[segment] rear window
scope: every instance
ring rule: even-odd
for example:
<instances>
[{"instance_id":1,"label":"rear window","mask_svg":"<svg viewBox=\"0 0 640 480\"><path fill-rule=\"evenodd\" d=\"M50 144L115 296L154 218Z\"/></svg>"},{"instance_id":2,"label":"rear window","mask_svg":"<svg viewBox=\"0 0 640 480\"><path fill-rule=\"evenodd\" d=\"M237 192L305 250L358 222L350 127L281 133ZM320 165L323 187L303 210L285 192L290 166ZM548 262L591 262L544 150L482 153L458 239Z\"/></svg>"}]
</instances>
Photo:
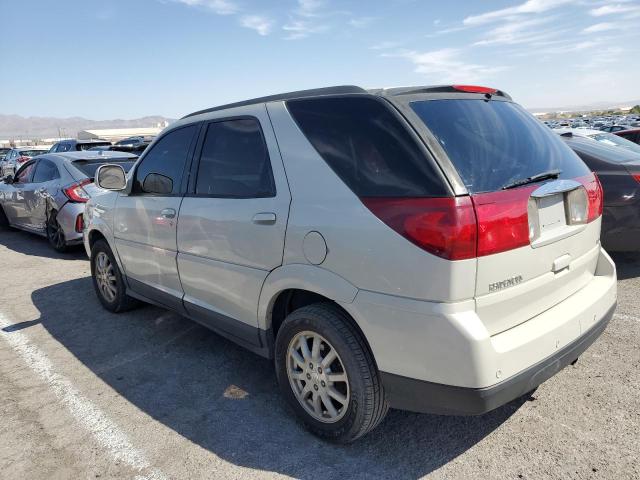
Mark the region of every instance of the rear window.
<instances>
[{"instance_id":1,"label":"rear window","mask_svg":"<svg viewBox=\"0 0 640 480\"><path fill-rule=\"evenodd\" d=\"M109 146L112 144L109 142L92 142L90 143L77 143L76 148L77 150L82 151L87 150L93 147L100 146Z\"/></svg>"},{"instance_id":2,"label":"rear window","mask_svg":"<svg viewBox=\"0 0 640 480\"><path fill-rule=\"evenodd\" d=\"M441 178L436 172L434 165L419 148L415 140L382 101L370 98L335 97L295 100L287 102L288 109L304 134L323 159L354 193L362 197L415 197L444 196L448 194Z\"/></svg>"},{"instance_id":3,"label":"rear window","mask_svg":"<svg viewBox=\"0 0 640 480\"><path fill-rule=\"evenodd\" d=\"M640 145L634 143L626 139L614 134L604 132L600 133L591 135L589 137L597 141L606 145L622 147L640 154Z\"/></svg>"},{"instance_id":4,"label":"rear window","mask_svg":"<svg viewBox=\"0 0 640 480\"><path fill-rule=\"evenodd\" d=\"M589 170L583 163L562 141L558 136L518 105L510 102L496 100L488 101L481 99L449 99L412 102L411 107L434 135L454 165L470 193L497 191L509 183L545 172L556 170L561 170L560 178L574 178L588 174Z\"/></svg>"},{"instance_id":5,"label":"rear window","mask_svg":"<svg viewBox=\"0 0 640 480\"><path fill-rule=\"evenodd\" d=\"M121 166L127 173L135 163L138 158L122 159L115 159L112 158L98 161L90 160L78 160L73 162L73 166L77 168L89 178L95 178L95 173L98 167L105 164L116 164Z\"/></svg>"},{"instance_id":6,"label":"rear window","mask_svg":"<svg viewBox=\"0 0 640 480\"><path fill-rule=\"evenodd\" d=\"M45 150L21 150L20 149L19 154L23 156L34 157L43 154L48 152Z\"/></svg>"},{"instance_id":7,"label":"rear window","mask_svg":"<svg viewBox=\"0 0 640 480\"><path fill-rule=\"evenodd\" d=\"M595 142L587 138L575 137L564 137L565 143L580 156L586 155L590 157L603 159L610 162L619 163L636 162L640 161L640 154L616 146L612 146L599 142Z\"/></svg>"}]
</instances>

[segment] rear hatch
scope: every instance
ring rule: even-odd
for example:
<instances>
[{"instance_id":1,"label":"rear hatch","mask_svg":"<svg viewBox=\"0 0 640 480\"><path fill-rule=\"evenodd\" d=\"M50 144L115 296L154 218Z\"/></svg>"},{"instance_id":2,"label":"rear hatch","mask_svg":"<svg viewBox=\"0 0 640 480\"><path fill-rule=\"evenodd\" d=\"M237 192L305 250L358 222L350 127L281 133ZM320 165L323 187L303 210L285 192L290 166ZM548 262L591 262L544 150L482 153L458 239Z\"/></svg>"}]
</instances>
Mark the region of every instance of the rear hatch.
<instances>
[{"instance_id":1,"label":"rear hatch","mask_svg":"<svg viewBox=\"0 0 640 480\"><path fill-rule=\"evenodd\" d=\"M477 221L477 266L475 296L478 315L492 335L505 331L530 319L559 303L586 285L594 275L599 251L600 219L602 208L602 193L598 180L572 150L555 134L521 107L502 96L454 94L448 96L424 97L408 104L423 132L427 126L427 143L431 144L445 171L458 176L471 197Z\"/></svg>"}]
</instances>

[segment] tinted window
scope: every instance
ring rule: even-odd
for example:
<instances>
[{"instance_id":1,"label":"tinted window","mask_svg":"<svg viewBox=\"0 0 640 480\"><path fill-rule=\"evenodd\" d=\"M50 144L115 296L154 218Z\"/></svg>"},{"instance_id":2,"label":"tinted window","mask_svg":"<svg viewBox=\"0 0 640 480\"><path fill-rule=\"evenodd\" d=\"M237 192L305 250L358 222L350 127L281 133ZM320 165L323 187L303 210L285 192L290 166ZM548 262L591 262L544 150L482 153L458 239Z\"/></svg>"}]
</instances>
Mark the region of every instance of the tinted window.
<instances>
[{"instance_id":1,"label":"tinted window","mask_svg":"<svg viewBox=\"0 0 640 480\"><path fill-rule=\"evenodd\" d=\"M306 137L326 162L354 193L360 196L446 196L447 192L433 165L421 150L407 130L381 101L370 98L343 97L339 98L311 99L288 101L288 108Z\"/></svg>"},{"instance_id":2,"label":"tinted window","mask_svg":"<svg viewBox=\"0 0 640 480\"><path fill-rule=\"evenodd\" d=\"M453 99L412 102L411 107L427 126L450 158L468 189L471 193L495 191L512 182L552 170L561 170L560 178L574 178L588 174L589 170L583 163L559 137L522 108L514 103L496 100L492 101L469 99L454 100Z\"/></svg>"},{"instance_id":3,"label":"tinted window","mask_svg":"<svg viewBox=\"0 0 640 480\"><path fill-rule=\"evenodd\" d=\"M135 163L136 158L120 159L109 158L104 160L97 161L91 160L78 160L73 162L73 166L77 168L89 178L94 178L96 171L99 166L107 163L120 165L127 173Z\"/></svg>"},{"instance_id":4,"label":"tinted window","mask_svg":"<svg viewBox=\"0 0 640 480\"><path fill-rule=\"evenodd\" d=\"M196 194L203 195L212 195L224 197L264 197L275 196L275 186L269 157L258 121L254 119L238 119L213 123L209 125L207 131L201 154L196 185Z\"/></svg>"},{"instance_id":5,"label":"tinted window","mask_svg":"<svg viewBox=\"0 0 640 480\"><path fill-rule=\"evenodd\" d=\"M140 192L144 192L142 187L145 177L150 173L154 173L159 174L171 179L173 183L172 195L179 193L181 181L190 146L197 128L196 124L174 130L163 136L154 146L143 159L136 172L135 191Z\"/></svg>"},{"instance_id":6,"label":"tinted window","mask_svg":"<svg viewBox=\"0 0 640 480\"><path fill-rule=\"evenodd\" d=\"M52 162L45 159L41 159L37 164L33 179L33 183L41 183L50 181L56 179L60 178L59 172L57 166Z\"/></svg>"},{"instance_id":7,"label":"tinted window","mask_svg":"<svg viewBox=\"0 0 640 480\"><path fill-rule=\"evenodd\" d=\"M18 171L15 177L14 183L19 184L24 184L30 182L33 171L34 164L33 162L26 165Z\"/></svg>"},{"instance_id":8,"label":"tinted window","mask_svg":"<svg viewBox=\"0 0 640 480\"><path fill-rule=\"evenodd\" d=\"M23 156L34 157L41 154L46 153L48 152L44 150L20 150L19 155Z\"/></svg>"},{"instance_id":9,"label":"tinted window","mask_svg":"<svg viewBox=\"0 0 640 480\"><path fill-rule=\"evenodd\" d=\"M563 139L567 145L582 157L584 155L614 163L624 163L633 161L640 162L640 154L626 149L615 146L611 146L585 138L577 137L571 137Z\"/></svg>"},{"instance_id":10,"label":"tinted window","mask_svg":"<svg viewBox=\"0 0 640 480\"><path fill-rule=\"evenodd\" d=\"M57 147L56 152L66 152L70 150L71 149L71 145L68 143L59 143Z\"/></svg>"},{"instance_id":11,"label":"tinted window","mask_svg":"<svg viewBox=\"0 0 640 480\"><path fill-rule=\"evenodd\" d=\"M109 142L93 142L89 143L77 143L76 146L76 150L79 151L84 151L97 146L109 146L112 144Z\"/></svg>"},{"instance_id":12,"label":"tinted window","mask_svg":"<svg viewBox=\"0 0 640 480\"><path fill-rule=\"evenodd\" d=\"M604 132L602 133L590 135L590 139L591 138L597 141L606 145L622 147L640 154L640 146L629 140L620 136L610 133Z\"/></svg>"}]
</instances>

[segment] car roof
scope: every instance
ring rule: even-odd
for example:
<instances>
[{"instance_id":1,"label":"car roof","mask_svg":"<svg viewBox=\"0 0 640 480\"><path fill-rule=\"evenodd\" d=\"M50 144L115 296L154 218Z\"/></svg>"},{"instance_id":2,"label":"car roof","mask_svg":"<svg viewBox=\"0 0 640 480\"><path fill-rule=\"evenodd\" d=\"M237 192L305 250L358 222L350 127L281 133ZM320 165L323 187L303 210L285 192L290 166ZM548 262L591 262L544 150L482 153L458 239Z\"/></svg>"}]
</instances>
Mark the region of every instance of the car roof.
<instances>
[{"instance_id":1,"label":"car roof","mask_svg":"<svg viewBox=\"0 0 640 480\"><path fill-rule=\"evenodd\" d=\"M46 155L39 156L38 158L50 158L61 159L70 161L85 160L96 160L127 159L135 160L138 156L130 153L118 151L92 151L87 150L83 151L75 151L54 153L50 153Z\"/></svg>"},{"instance_id":2,"label":"car roof","mask_svg":"<svg viewBox=\"0 0 640 480\"><path fill-rule=\"evenodd\" d=\"M388 97L415 94L434 93L465 93L455 89L453 85L416 86L379 88L365 89L361 87L352 85L336 86L296 91L255 98L247 100L213 107L191 113L181 118L181 120L199 115L222 110L270 102L291 100L296 99L321 97L331 95L341 95L356 94L382 96ZM510 100L511 96L500 90L495 90L495 95L502 96Z\"/></svg>"}]
</instances>

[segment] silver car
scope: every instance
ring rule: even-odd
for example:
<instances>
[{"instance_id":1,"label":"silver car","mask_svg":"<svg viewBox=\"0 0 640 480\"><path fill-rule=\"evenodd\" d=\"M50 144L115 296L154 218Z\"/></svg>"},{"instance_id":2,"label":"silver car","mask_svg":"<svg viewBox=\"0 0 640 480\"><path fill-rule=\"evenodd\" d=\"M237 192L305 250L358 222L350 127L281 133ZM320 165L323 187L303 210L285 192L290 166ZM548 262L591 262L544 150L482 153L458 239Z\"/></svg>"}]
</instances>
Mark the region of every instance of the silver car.
<instances>
[{"instance_id":1,"label":"silver car","mask_svg":"<svg viewBox=\"0 0 640 480\"><path fill-rule=\"evenodd\" d=\"M22 147L14 148L7 152L4 158L0 162L0 178L1 178L7 175L14 175L19 167L27 161L36 156L47 153L49 147L28 146Z\"/></svg>"},{"instance_id":2,"label":"silver car","mask_svg":"<svg viewBox=\"0 0 640 480\"><path fill-rule=\"evenodd\" d=\"M127 176L119 166L100 166L96 184L113 192L90 199L85 212L85 246L90 256L95 290L105 309L120 313L140 300L164 306L205 325L254 352L274 360L276 376L284 398L313 433L336 442L352 441L379 425L389 407L422 412L465 415L481 414L528 393L573 361L603 332L616 306L616 269L599 242L603 200L599 180L560 138L501 91L484 87L454 85L370 90L347 86L278 95L200 111L175 122L151 144Z\"/></svg>"},{"instance_id":3,"label":"silver car","mask_svg":"<svg viewBox=\"0 0 640 480\"><path fill-rule=\"evenodd\" d=\"M27 161L21 165L15 175L9 175L0 182L0 226L10 226L45 236L56 251L64 251L68 245L82 243L83 213L86 202L92 196L102 191L93 184L93 178L98 167L105 163L117 163L127 170L133 165L137 157L128 153L116 152L70 152L63 154L44 154Z\"/></svg>"}]
</instances>

